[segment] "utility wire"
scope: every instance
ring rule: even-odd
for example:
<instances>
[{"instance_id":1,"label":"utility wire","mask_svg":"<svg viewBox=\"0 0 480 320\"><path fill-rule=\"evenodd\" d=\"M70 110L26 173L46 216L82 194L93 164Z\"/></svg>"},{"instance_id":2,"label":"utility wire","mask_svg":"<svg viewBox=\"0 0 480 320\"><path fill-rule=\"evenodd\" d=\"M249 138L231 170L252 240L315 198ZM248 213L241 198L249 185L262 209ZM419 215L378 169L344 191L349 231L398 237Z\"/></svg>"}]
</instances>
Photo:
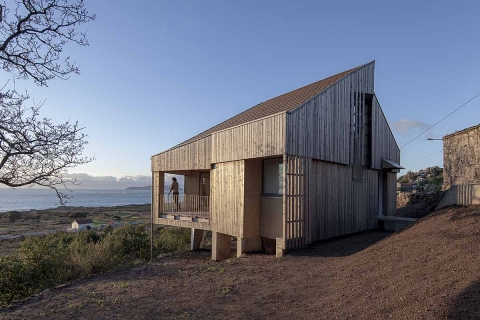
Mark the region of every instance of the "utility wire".
<instances>
[{"instance_id":1,"label":"utility wire","mask_svg":"<svg viewBox=\"0 0 480 320\"><path fill-rule=\"evenodd\" d=\"M443 151L444 149L441 150L427 156L417 160L409 163L404 166L408 166L409 165L425 159L430 157Z\"/></svg>"},{"instance_id":2,"label":"utility wire","mask_svg":"<svg viewBox=\"0 0 480 320\"><path fill-rule=\"evenodd\" d=\"M469 100L459 107L443 118L417 136L401 147L400 149L402 149L409 144L421 136L428 131L441 122L463 107L473 100L479 96L480 96L480 91L479 93Z\"/></svg>"}]
</instances>

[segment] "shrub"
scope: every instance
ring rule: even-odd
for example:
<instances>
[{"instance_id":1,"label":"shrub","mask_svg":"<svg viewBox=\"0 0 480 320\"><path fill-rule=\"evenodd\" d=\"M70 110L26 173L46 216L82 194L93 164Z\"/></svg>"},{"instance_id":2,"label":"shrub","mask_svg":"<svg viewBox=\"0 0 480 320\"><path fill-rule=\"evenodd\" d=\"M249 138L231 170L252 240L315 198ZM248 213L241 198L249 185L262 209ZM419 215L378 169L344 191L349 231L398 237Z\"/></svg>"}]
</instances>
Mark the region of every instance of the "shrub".
<instances>
[{"instance_id":1,"label":"shrub","mask_svg":"<svg viewBox=\"0 0 480 320\"><path fill-rule=\"evenodd\" d=\"M108 245L103 241L96 242L92 241L85 241L85 239L75 238L69 247L70 253L67 262L72 267L72 274L77 278L87 277L92 274L104 273L111 270L115 270L122 267L122 259L111 251Z\"/></svg>"},{"instance_id":2,"label":"shrub","mask_svg":"<svg viewBox=\"0 0 480 320\"><path fill-rule=\"evenodd\" d=\"M26 270L24 263L22 263L17 255L9 255L11 256L0 257L0 306L7 305L14 300L23 298L30 295L35 292L35 280L32 276L30 270Z\"/></svg>"},{"instance_id":3,"label":"shrub","mask_svg":"<svg viewBox=\"0 0 480 320\"><path fill-rule=\"evenodd\" d=\"M62 232L55 233L39 237L28 237L22 242L20 250L20 261L24 264L24 269L28 271L35 280L37 287L42 289L46 288L69 281L72 277L71 268L65 264L69 254L68 248L75 235Z\"/></svg>"},{"instance_id":4,"label":"shrub","mask_svg":"<svg viewBox=\"0 0 480 320\"><path fill-rule=\"evenodd\" d=\"M435 187L438 191L439 190L442 188L444 179L442 174L437 176L429 179L430 183L432 183Z\"/></svg>"},{"instance_id":5,"label":"shrub","mask_svg":"<svg viewBox=\"0 0 480 320\"><path fill-rule=\"evenodd\" d=\"M146 230L144 225L132 226L126 225L114 229L106 236L105 240L110 247L110 250L124 257L135 259L140 259L147 260L150 256L150 238Z\"/></svg>"},{"instance_id":6,"label":"shrub","mask_svg":"<svg viewBox=\"0 0 480 320\"><path fill-rule=\"evenodd\" d=\"M6 216L12 223L16 221L22 217L22 213L17 211L10 211L12 212L8 212Z\"/></svg>"},{"instance_id":7,"label":"shrub","mask_svg":"<svg viewBox=\"0 0 480 320\"><path fill-rule=\"evenodd\" d=\"M38 237L27 237L21 244L18 254L5 256L0 259L0 306L9 304L12 300L24 298L32 294L54 286L60 284L91 275L121 269L150 259L150 237L144 225L138 226L124 226L113 229L101 236L93 231L82 231L74 234L61 232ZM156 232L154 241L156 254L188 249L190 242L190 229L167 227Z\"/></svg>"},{"instance_id":8,"label":"shrub","mask_svg":"<svg viewBox=\"0 0 480 320\"><path fill-rule=\"evenodd\" d=\"M86 218L88 214L89 213L83 212L74 212L76 213L72 213L67 217L71 218L75 218L73 219L80 218Z\"/></svg>"},{"instance_id":9,"label":"shrub","mask_svg":"<svg viewBox=\"0 0 480 320\"><path fill-rule=\"evenodd\" d=\"M159 235L154 238L154 242L155 254L162 254L169 253L182 250L188 250L190 245L190 239L191 235L190 233L190 229L173 227L164 227L159 230Z\"/></svg>"}]
</instances>

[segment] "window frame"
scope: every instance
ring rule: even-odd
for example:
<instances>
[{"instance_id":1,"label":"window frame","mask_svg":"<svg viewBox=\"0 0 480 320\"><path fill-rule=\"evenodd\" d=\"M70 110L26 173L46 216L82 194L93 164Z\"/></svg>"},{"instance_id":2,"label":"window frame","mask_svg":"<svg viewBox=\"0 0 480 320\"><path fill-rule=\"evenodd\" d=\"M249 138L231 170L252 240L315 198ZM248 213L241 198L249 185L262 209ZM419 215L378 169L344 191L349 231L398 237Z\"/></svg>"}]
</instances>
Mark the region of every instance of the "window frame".
<instances>
[{"instance_id":1,"label":"window frame","mask_svg":"<svg viewBox=\"0 0 480 320\"><path fill-rule=\"evenodd\" d=\"M266 193L264 192L265 180L265 161L272 160L276 160L280 159L281 161L279 165L284 165L282 157L276 157L272 158L262 159L262 191L261 196L264 197L269 197L282 198L283 196L283 191L282 189L282 193ZM282 181L283 185L285 182L286 181ZM280 180L280 174L279 176L279 182ZM285 177L282 178L285 179Z\"/></svg>"}]
</instances>

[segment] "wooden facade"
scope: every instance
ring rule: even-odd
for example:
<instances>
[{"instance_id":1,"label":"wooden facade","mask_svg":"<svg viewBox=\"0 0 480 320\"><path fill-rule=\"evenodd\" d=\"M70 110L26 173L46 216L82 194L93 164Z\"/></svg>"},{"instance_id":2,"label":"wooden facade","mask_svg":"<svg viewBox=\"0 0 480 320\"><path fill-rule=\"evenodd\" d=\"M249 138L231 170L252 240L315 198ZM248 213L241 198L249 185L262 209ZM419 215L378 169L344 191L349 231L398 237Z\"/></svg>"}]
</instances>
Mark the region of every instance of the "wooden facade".
<instances>
[{"instance_id":1,"label":"wooden facade","mask_svg":"<svg viewBox=\"0 0 480 320\"><path fill-rule=\"evenodd\" d=\"M254 119L231 118L236 125L213 132L152 157L153 184L152 211L155 223L207 230L212 231L218 245L225 242L224 235L237 236L239 245L239 254L249 248L258 248L263 237L276 241L277 255L281 256L285 250L293 249L324 239L376 228L379 215L396 215L396 171L383 166L383 160L399 164L400 152L374 91L374 62L343 73L333 81L326 78L325 84L316 86L322 89L313 94L304 90L313 90L308 86L280 96L278 102L288 106L298 102L294 108L270 114ZM210 218L201 220L181 216L163 217L161 207L164 172L188 173L185 189L191 194L198 194L199 171L210 171ZM274 197L263 194L262 185L264 171L263 160L280 157L283 167L283 194ZM225 255L215 248L216 252L213 256Z\"/></svg>"},{"instance_id":2,"label":"wooden facade","mask_svg":"<svg viewBox=\"0 0 480 320\"><path fill-rule=\"evenodd\" d=\"M212 134L212 162L215 163L254 158L258 158L284 154L285 150L285 138L286 112L273 115L217 132Z\"/></svg>"},{"instance_id":3,"label":"wooden facade","mask_svg":"<svg viewBox=\"0 0 480 320\"><path fill-rule=\"evenodd\" d=\"M211 181L211 218L211 229L217 232L234 236L241 236L243 223L244 208L245 204L244 200L245 174L245 161L241 160L224 163L219 163L212 172Z\"/></svg>"},{"instance_id":4,"label":"wooden facade","mask_svg":"<svg viewBox=\"0 0 480 320\"><path fill-rule=\"evenodd\" d=\"M373 78L374 64L369 64L339 81L312 99L303 104L287 115L287 154L300 156L338 163L347 164L353 164L353 150L352 145L354 137L353 133L355 97L358 92L364 98L365 94L373 94Z\"/></svg>"},{"instance_id":5,"label":"wooden facade","mask_svg":"<svg viewBox=\"0 0 480 320\"><path fill-rule=\"evenodd\" d=\"M165 172L168 171L196 170L205 169L210 169L212 148L211 137L209 136L202 139L197 140L191 143L169 150L153 156L151 160L152 172L161 171Z\"/></svg>"}]
</instances>

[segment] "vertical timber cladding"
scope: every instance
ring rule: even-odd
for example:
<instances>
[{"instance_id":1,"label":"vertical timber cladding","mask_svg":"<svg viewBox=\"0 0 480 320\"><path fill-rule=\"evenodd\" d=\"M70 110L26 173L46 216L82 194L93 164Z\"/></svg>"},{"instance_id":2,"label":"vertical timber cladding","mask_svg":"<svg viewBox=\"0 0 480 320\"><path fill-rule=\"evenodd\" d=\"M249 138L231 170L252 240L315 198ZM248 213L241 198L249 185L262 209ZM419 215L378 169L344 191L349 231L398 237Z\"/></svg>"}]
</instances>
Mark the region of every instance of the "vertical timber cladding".
<instances>
[{"instance_id":1,"label":"vertical timber cladding","mask_svg":"<svg viewBox=\"0 0 480 320\"><path fill-rule=\"evenodd\" d=\"M374 94L374 64L373 62L353 72L291 112L287 113L287 139L286 154L301 156L332 162L346 164L353 164L352 146L353 142L352 132L353 114L351 99L354 93Z\"/></svg>"},{"instance_id":2,"label":"vertical timber cladding","mask_svg":"<svg viewBox=\"0 0 480 320\"><path fill-rule=\"evenodd\" d=\"M309 227L311 234L309 238L311 242L375 228L377 226L378 206L378 170L364 169L362 173L363 176L361 181L352 181L352 175L351 166L313 160L310 176L316 179L311 178L308 202L309 200L308 208L314 212L309 215L314 226Z\"/></svg>"},{"instance_id":3,"label":"vertical timber cladding","mask_svg":"<svg viewBox=\"0 0 480 320\"><path fill-rule=\"evenodd\" d=\"M212 133L212 163L216 163L230 161L280 155L284 154L285 144L285 132L286 112L277 114L253 121L220 131Z\"/></svg>"},{"instance_id":4,"label":"vertical timber cladding","mask_svg":"<svg viewBox=\"0 0 480 320\"><path fill-rule=\"evenodd\" d=\"M365 94L362 92L357 92L353 91L351 95L352 120L352 133L353 141L352 148L353 170L352 179L356 181L361 181L363 178L363 166L362 168L364 146L363 144L365 124L364 122Z\"/></svg>"},{"instance_id":5,"label":"vertical timber cladding","mask_svg":"<svg viewBox=\"0 0 480 320\"><path fill-rule=\"evenodd\" d=\"M212 231L239 237L243 237L243 231L244 195L245 161L241 160L216 164L215 169L211 170L210 221Z\"/></svg>"},{"instance_id":6,"label":"vertical timber cladding","mask_svg":"<svg viewBox=\"0 0 480 320\"><path fill-rule=\"evenodd\" d=\"M305 215L307 210L305 210L306 198L305 192L308 175L309 164L307 158L287 155L284 163L286 176L284 180L286 184L284 189L286 194L284 194L286 205L284 206L285 210L285 249L291 249L308 244L306 225L308 223L308 219Z\"/></svg>"},{"instance_id":7,"label":"vertical timber cladding","mask_svg":"<svg viewBox=\"0 0 480 320\"><path fill-rule=\"evenodd\" d=\"M315 241L371 229L377 227L378 203L378 171L369 169L362 170L362 179L358 181L352 181L352 166L315 160L308 158L286 155L286 160L284 164L286 173L285 198L285 249L291 249L309 244Z\"/></svg>"},{"instance_id":8,"label":"vertical timber cladding","mask_svg":"<svg viewBox=\"0 0 480 320\"><path fill-rule=\"evenodd\" d=\"M383 112L376 96L374 96L372 103L372 147L373 145L372 154L372 168L380 170L382 169L382 158L386 158L400 164L400 151Z\"/></svg>"},{"instance_id":9,"label":"vertical timber cladding","mask_svg":"<svg viewBox=\"0 0 480 320\"><path fill-rule=\"evenodd\" d=\"M158 154L151 158L152 171L164 171L191 170L210 169L211 161L211 136L206 137Z\"/></svg>"}]
</instances>

